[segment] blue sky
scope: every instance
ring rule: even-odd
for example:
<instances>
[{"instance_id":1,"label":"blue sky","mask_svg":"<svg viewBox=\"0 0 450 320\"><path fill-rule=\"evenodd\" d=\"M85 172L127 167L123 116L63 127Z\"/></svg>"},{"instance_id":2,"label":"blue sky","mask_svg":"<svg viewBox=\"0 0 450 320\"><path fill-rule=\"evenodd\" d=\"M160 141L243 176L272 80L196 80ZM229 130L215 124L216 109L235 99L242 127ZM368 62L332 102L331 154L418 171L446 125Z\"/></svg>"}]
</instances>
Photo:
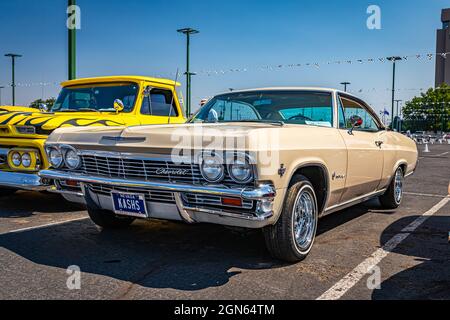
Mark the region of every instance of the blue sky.
<instances>
[{"instance_id":1,"label":"blue sky","mask_svg":"<svg viewBox=\"0 0 450 320\"><path fill-rule=\"evenodd\" d=\"M201 98L210 96L228 89L270 86L311 86L342 87L338 84L344 80L352 83L349 90L369 101L377 111L390 104L391 68L390 63L324 65L319 68L305 67L266 71L258 70L259 66L333 61L435 52L436 29L441 27L439 10L450 6L448 0L371 1L359 0L326 1L298 0L259 1L255 0L202 1L124 0L77 0L81 9L82 28L78 33L78 77L124 74L134 74L173 77L177 69L185 70L185 38L175 30L189 25L201 31L192 38L192 71L223 70L234 68L247 68L247 72L212 75L199 74L193 78L193 104L195 109ZM66 0L15 0L0 2L0 85L8 85L10 81L10 61L2 55L11 51L25 55L17 61L16 78L19 83L59 82L67 78L67 57ZM434 57L432 61L411 59L398 65L397 82L398 89L397 98L407 100L420 92L403 89L426 88L434 86ZM17 104L27 104L36 98L56 96L59 90L57 85L44 86L17 87ZM366 28L367 7L374 4L381 8L382 30L370 30ZM2 90L2 104L11 102L10 88Z\"/></svg>"}]
</instances>

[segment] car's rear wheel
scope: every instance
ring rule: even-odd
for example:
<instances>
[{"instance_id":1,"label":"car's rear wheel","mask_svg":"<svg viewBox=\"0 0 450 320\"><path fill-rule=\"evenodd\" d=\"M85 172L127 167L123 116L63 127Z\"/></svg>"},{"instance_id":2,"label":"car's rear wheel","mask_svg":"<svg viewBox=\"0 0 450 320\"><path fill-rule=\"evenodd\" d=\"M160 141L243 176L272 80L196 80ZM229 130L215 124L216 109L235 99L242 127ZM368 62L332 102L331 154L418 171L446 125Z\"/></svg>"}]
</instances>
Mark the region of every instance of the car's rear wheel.
<instances>
[{"instance_id":1,"label":"car's rear wheel","mask_svg":"<svg viewBox=\"0 0 450 320\"><path fill-rule=\"evenodd\" d=\"M89 216L94 223L99 226L106 229L114 229L125 228L129 226L135 219L130 217L121 217L117 216L112 212L107 210L99 209L88 206L87 209Z\"/></svg>"},{"instance_id":2,"label":"car's rear wheel","mask_svg":"<svg viewBox=\"0 0 450 320\"><path fill-rule=\"evenodd\" d=\"M8 196L13 194L18 190L14 189L4 188L0 188L0 197Z\"/></svg>"},{"instance_id":3,"label":"car's rear wheel","mask_svg":"<svg viewBox=\"0 0 450 320\"><path fill-rule=\"evenodd\" d=\"M394 177L385 193L378 198L383 208L388 209L395 209L399 207L402 201L403 197L403 192L404 172L400 166L396 171Z\"/></svg>"},{"instance_id":4,"label":"car's rear wheel","mask_svg":"<svg viewBox=\"0 0 450 320\"><path fill-rule=\"evenodd\" d=\"M305 177L301 176L293 183L289 189L280 218L275 225L267 227L263 229L265 239L268 250L274 258L291 262L297 262L302 260L309 254L314 242L317 229L318 217L318 210L316 194L312 185Z\"/></svg>"}]
</instances>

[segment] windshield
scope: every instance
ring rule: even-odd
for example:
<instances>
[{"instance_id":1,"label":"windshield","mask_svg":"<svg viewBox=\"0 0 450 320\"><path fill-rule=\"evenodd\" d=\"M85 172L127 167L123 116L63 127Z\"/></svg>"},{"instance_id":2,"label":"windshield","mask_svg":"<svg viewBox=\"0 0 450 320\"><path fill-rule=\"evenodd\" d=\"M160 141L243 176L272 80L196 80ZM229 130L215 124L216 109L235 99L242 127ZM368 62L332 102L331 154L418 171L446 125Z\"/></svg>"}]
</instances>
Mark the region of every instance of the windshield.
<instances>
[{"instance_id":1,"label":"windshield","mask_svg":"<svg viewBox=\"0 0 450 320\"><path fill-rule=\"evenodd\" d=\"M215 97L204 106L193 118L190 122L274 122L332 127L333 121L333 115L332 98L331 93L310 91L254 91L250 92L244 92L227 94Z\"/></svg>"},{"instance_id":2,"label":"windshield","mask_svg":"<svg viewBox=\"0 0 450 320\"><path fill-rule=\"evenodd\" d=\"M80 86L76 86L63 88L51 111L55 112L86 111L111 111L111 112L115 111L114 106L114 101L119 98L123 103L125 107L122 112L131 112L135 104L139 86L134 83L112 83L110 84L92 84Z\"/></svg>"}]
</instances>

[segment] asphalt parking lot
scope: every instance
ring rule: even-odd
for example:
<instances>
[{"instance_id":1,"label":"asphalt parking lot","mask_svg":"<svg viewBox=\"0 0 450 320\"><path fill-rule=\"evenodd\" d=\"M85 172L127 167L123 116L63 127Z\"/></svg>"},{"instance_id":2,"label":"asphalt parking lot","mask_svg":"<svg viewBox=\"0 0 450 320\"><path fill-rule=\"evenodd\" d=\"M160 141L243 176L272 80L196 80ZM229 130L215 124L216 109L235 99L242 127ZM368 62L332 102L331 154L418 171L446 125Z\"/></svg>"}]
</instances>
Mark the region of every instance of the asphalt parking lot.
<instances>
[{"instance_id":1,"label":"asphalt parking lot","mask_svg":"<svg viewBox=\"0 0 450 320\"><path fill-rule=\"evenodd\" d=\"M323 218L319 223L318 237L310 256L303 262L290 265L272 260L266 250L260 233L239 234L220 226L208 225L190 225L158 221L134 223L129 230L101 231L88 219L83 207L68 204L57 195L22 192L7 198L0 198L0 299L315 299L319 298L338 299L450 299L450 203L449 199L450 163L450 145L430 145L430 153L421 153L419 167L415 175L407 179L405 189L406 193L402 206L396 211L381 210L377 199ZM67 267L77 265L81 270L81 289L69 290L66 284L68 278ZM381 281L379 290L370 285L379 276Z\"/></svg>"}]
</instances>

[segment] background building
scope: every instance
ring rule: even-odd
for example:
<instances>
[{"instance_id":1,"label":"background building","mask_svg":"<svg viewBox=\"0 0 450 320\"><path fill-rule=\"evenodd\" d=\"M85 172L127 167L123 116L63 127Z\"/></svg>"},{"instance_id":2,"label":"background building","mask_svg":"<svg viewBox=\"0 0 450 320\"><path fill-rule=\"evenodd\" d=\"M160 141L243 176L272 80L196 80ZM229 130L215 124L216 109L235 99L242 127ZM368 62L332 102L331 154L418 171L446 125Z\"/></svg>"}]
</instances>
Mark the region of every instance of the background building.
<instances>
[{"instance_id":1,"label":"background building","mask_svg":"<svg viewBox=\"0 0 450 320\"><path fill-rule=\"evenodd\" d=\"M450 8L442 10L441 18L442 24L442 29L437 29L437 42L436 53L450 53L450 30L449 26L450 20ZM437 87L444 83L450 84L450 54L445 58L441 56L436 56L435 86Z\"/></svg>"}]
</instances>

